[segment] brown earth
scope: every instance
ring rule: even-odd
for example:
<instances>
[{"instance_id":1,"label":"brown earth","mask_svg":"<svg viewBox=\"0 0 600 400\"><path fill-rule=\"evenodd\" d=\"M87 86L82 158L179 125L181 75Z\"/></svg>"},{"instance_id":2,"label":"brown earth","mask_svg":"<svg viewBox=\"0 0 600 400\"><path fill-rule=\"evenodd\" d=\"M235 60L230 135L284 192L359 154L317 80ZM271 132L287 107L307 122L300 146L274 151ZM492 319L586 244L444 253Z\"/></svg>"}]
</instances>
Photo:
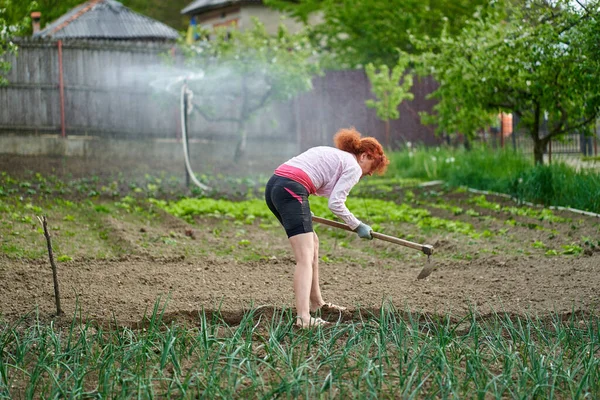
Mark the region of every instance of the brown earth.
<instances>
[{"instance_id":1,"label":"brown earth","mask_svg":"<svg viewBox=\"0 0 600 400\"><path fill-rule=\"evenodd\" d=\"M349 307L342 319L357 318L359 312L376 312L385 300L402 312L462 316L474 309L482 314L499 313L567 316L573 313L597 313L600 302L600 246L585 247L583 239L599 240L600 219L565 211L555 211L555 215L565 217L567 222L553 223L529 217L516 217L514 226L504 222L511 217L505 212L477 208L468 202L472 195L465 193L442 195L443 203L474 209L479 215L454 215L449 211L434 207L430 193L422 193L414 207L428 208L435 216L471 223L478 232L487 230L498 234L485 238L472 238L464 235L437 231L423 232L408 224L382 224L382 232L434 245L436 269L428 279L416 279L427 258L418 251L379 241L362 241L349 234L322 226L315 227L321 239L321 255L328 257L320 265L322 290L326 301ZM253 308L284 309L293 307L292 281L294 264L285 235L280 227L261 228L258 224L241 226L205 217L192 225L164 214L160 224L141 228L133 222L107 217L105 222L111 229L112 240L126 250L127 255L111 259L99 259L78 255L74 260L58 264L64 323L70 321L74 313L104 324L115 322L121 325L137 326L159 301L166 319L197 323L201 311L219 312L231 323L238 321L244 311ZM43 320L52 318L55 311L51 268L46 260L15 259L0 254L0 316L12 322L35 308ZM547 248L558 249L576 242L585 249L580 255L545 255ZM144 245L144 238L171 236L178 243L168 248ZM513 205L513 201L488 195L490 201ZM242 248L244 238L252 241L252 252ZM540 249L533 246L537 240L548 247ZM194 254L193 249L208 249ZM256 254L255 259L249 258L248 253ZM340 315L327 315L332 320Z\"/></svg>"}]
</instances>

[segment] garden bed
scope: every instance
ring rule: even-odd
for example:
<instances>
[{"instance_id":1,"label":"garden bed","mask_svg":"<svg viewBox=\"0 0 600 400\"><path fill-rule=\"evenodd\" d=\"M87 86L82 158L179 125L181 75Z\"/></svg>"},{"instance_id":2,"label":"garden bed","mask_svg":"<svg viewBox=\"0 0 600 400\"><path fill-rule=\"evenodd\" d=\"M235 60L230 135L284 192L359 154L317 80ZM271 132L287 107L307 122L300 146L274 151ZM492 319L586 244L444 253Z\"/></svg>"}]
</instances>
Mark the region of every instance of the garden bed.
<instances>
[{"instance_id":1,"label":"garden bed","mask_svg":"<svg viewBox=\"0 0 600 400\"><path fill-rule=\"evenodd\" d=\"M51 271L47 258L44 239L34 215L43 211L48 214L58 260L62 305L68 321L76 311L86 318L101 324L112 322L130 326L140 322L159 298L166 304L165 312L176 319L180 315L186 320L205 309L241 316L245 310L260 306L282 309L293 307L292 281L294 264L288 242L282 230L268 212L260 216L260 199L240 203L223 200L180 218L163 211L174 204L126 196L110 201L95 197L79 202L54 198L22 203L3 197L2 230L2 255L0 259L0 290L3 294L0 314L4 319L14 320L37 308L41 316L50 318L55 310ZM532 313L543 316L552 313L593 312L598 305L597 289L600 285L600 219L565 211L555 211L534 207L518 207L508 199L434 187L422 188L391 185L385 200L369 198L353 199L348 203L361 219L372 223L375 229L385 233L436 247L431 261L437 268L425 281L415 279L428 259L418 251L379 241L361 241L353 234L320 225L315 226L321 241L321 281L325 300L349 307L349 315L359 318L362 311L376 310L386 301L399 309L431 314L451 313L459 317L475 309L480 313L507 312L514 314ZM226 203L240 208L241 216L214 211ZM316 198L312 202L317 215L326 206ZM362 193L368 195L369 187L361 187ZM22 189L32 190L21 182Z\"/></svg>"}]
</instances>

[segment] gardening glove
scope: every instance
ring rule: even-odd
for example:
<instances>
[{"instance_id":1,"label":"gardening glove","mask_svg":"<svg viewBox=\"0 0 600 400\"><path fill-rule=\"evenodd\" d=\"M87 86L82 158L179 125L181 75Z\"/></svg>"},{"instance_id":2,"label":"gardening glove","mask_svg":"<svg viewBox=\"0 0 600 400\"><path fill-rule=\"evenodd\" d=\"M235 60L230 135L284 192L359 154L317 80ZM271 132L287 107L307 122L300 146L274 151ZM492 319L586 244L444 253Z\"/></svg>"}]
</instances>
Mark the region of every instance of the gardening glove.
<instances>
[{"instance_id":1,"label":"gardening glove","mask_svg":"<svg viewBox=\"0 0 600 400\"><path fill-rule=\"evenodd\" d=\"M371 227L361 222L359 226L355 229L355 231L358 235L361 238L371 240L373 239L372 234L371 236L372 229Z\"/></svg>"}]
</instances>

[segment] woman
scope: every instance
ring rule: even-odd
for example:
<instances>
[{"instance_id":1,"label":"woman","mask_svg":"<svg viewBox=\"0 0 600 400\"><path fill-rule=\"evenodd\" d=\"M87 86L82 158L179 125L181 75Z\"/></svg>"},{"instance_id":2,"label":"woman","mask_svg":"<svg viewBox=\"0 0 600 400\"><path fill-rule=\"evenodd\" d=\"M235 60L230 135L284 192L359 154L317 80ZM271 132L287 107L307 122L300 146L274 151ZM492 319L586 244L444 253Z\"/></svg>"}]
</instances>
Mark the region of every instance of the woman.
<instances>
[{"instance_id":1,"label":"woman","mask_svg":"<svg viewBox=\"0 0 600 400\"><path fill-rule=\"evenodd\" d=\"M348 209L345 204L347 196L354 185L363 177L374 173L383 174L389 162L384 153L381 145L376 139L369 137L361 138L361 134L352 128L339 130L334 137L335 148L322 146L312 148L279 166L267 184L265 191L266 204L283 226L286 232L293 250L296 262L293 285L295 296L297 316L297 325L304 328L325 323L322 319L311 317L310 312L318 310L326 304L322 297L319 285L318 248L318 238L312 227L312 216L308 199L311 194L329 198L328 205L331 211L353 229L361 238L372 239L370 227L357 219ZM345 308L327 304L334 309L342 310Z\"/></svg>"}]
</instances>

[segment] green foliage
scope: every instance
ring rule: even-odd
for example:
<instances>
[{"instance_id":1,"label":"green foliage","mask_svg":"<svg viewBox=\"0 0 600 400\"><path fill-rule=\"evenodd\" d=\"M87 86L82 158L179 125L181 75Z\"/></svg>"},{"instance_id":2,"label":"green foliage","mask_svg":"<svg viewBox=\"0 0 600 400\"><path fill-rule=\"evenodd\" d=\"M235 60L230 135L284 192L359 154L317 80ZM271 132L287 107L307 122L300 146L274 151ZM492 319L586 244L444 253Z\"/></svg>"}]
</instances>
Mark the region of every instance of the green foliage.
<instances>
[{"instance_id":1,"label":"green foliage","mask_svg":"<svg viewBox=\"0 0 600 400\"><path fill-rule=\"evenodd\" d=\"M21 21L25 21L21 35L28 36L32 34L32 26L29 16L32 11L37 11L41 12L41 17L40 24L43 29L47 24L51 23L72 9L85 2L82 0L39 0L31 1L25 0L21 1L15 0L0 0L0 9L4 9L4 19L10 24L17 24ZM169 25L175 29L181 31L187 28L189 17L180 15L180 11L191 2L188 0L119 0L122 4L130 8L134 11Z\"/></svg>"},{"instance_id":2,"label":"green foliage","mask_svg":"<svg viewBox=\"0 0 600 400\"><path fill-rule=\"evenodd\" d=\"M387 200L356 198L347 198L346 204L359 219L369 220L373 223L391 223L404 222L413 224L423 229L438 229L449 232L454 232L476 237L480 236L470 224L458 221L448 220L431 216L429 211L404 204L399 204ZM149 200L171 214L192 222L196 216L206 216L218 218L228 218L240 221L248 224L253 223L256 217L270 219L274 218L262 199L256 199L237 202L204 198L200 199L194 198L187 198L170 203L164 201ZM311 211L316 215L328 218L336 218L329 209L326 198L320 197L315 197L310 200Z\"/></svg>"},{"instance_id":3,"label":"green foliage","mask_svg":"<svg viewBox=\"0 0 600 400\"><path fill-rule=\"evenodd\" d=\"M189 22L189 16L181 14L181 10L191 3L190 0L122 0L121 2L126 6L137 12L159 21L179 31L183 31L186 30Z\"/></svg>"},{"instance_id":4,"label":"green foliage","mask_svg":"<svg viewBox=\"0 0 600 400\"><path fill-rule=\"evenodd\" d=\"M217 81L217 84L208 89L216 90L219 96L224 96L223 90L235 88L234 93L241 94L245 90L252 93L245 93L256 101L268 94L267 100L287 100L300 92L312 89L311 78L320 71L319 66L313 56L313 49L304 33L292 34L281 24L276 35L269 35L261 21L253 18L253 26L245 31L217 29L214 36L205 39L186 48L187 65L200 67L205 74L207 83ZM202 91L202 87L208 84L203 81L197 89L204 95L216 95L208 90Z\"/></svg>"},{"instance_id":5,"label":"green foliage","mask_svg":"<svg viewBox=\"0 0 600 400\"><path fill-rule=\"evenodd\" d=\"M368 179L362 179L352 190L352 196L371 198L389 198L392 192L399 189L412 187L416 186L423 181L420 179L411 178L391 177L389 174L385 177L372 177ZM408 189L405 193L409 191Z\"/></svg>"},{"instance_id":6,"label":"green foliage","mask_svg":"<svg viewBox=\"0 0 600 400\"><path fill-rule=\"evenodd\" d=\"M401 52L398 62L393 68L391 73L387 65L382 65L377 68L371 63L365 66L365 70L371 85L371 89L377 100L370 99L365 102L367 107L376 109L377 116L386 123L386 145L390 147L389 132L389 119L395 120L399 118L399 113L398 106L405 100L411 100L415 97L410 91L413 84L413 77L410 73L405 75L400 85L400 80L408 67L410 60L406 54Z\"/></svg>"},{"instance_id":7,"label":"green foliage","mask_svg":"<svg viewBox=\"0 0 600 400\"><path fill-rule=\"evenodd\" d=\"M520 201L527 201L550 206L570 207L600 213L600 174L593 170L582 169L578 171L562 163L554 163L550 165L534 165L521 154L508 149L502 150L477 147L470 151L452 148L410 148L390 153L390 164L387 175L409 178L416 178L430 180L443 180L452 187L466 186L472 188L508 194ZM377 178L371 178L375 183Z\"/></svg>"},{"instance_id":8,"label":"green foliage","mask_svg":"<svg viewBox=\"0 0 600 400\"><path fill-rule=\"evenodd\" d=\"M562 254L569 255L573 255L577 256L583 252L583 248L580 246L575 244L572 244L568 245L563 245L562 247L563 249Z\"/></svg>"},{"instance_id":9,"label":"green foliage","mask_svg":"<svg viewBox=\"0 0 600 400\"><path fill-rule=\"evenodd\" d=\"M244 312L235 323L218 312L198 312L193 327L166 321L165 310L159 299L145 321L143 330L124 327L109 329L81 323L77 315L61 329L57 323L46 324L32 314L12 324L0 320L1 376L0 387L5 398L97 397L105 398L194 398L200 393L207 398L329 398L333 397L352 398L554 398L597 398L600 393L600 359L595 355L600 346L599 317L593 313L551 314L545 318L494 312L484 315L472 312L461 318L448 314L421 314L406 310L400 311L385 303L377 313L361 309L360 320L345 321L332 327L306 331L293 328L294 316L290 309L277 310L271 315L252 309Z\"/></svg>"},{"instance_id":10,"label":"green foliage","mask_svg":"<svg viewBox=\"0 0 600 400\"><path fill-rule=\"evenodd\" d=\"M15 0L0 0L0 85L8 84L5 75L12 67L11 63L6 59L9 54L17 54L18 47L13 41L15 37L24 33L30 23L29 12L32 11L37 4L36 2L25 2L24 4ZM24 10L23 14L15 10Z\"/></svg>"},{"instance_id":11,"label":"green foliage","mask_svg":"<svg viewBox=\"0 0 600 400\"><path fill-rule=\"evenodd\" d=\"M197 83L189 82L190 86L194 92L197 106L193 108L207 120L236 122L240 137L239 151L244 152L246 141L246 125L252 117L275 101L287 100L302 92L312 89L312 77L321 72L307 36L303 33L290 34L282 24L276 35L269 35L263 24L254 18L252 28L244 31L217 29L214 36L209 38L209 31L202 35L205 39L192 45L182 44L188 65L203 72L204 78Z\"/></svg>"},{"instance_id":12,"label":"green foliage","mask_svg":"<svg viewBox=\"0 0 600 400\"><path fill-rule=\"evenodd\" d=\"M17 180L3 171L0 175L0 198L4 195L19 196L24 200L37 199L54 199L68 206L74 206L72 200L78 200L94 198L120 199L125 203L134 198L145 197L169 197L180 196L183 189L184 191L183 177L167 176L164 172L155 177L147 174L143 177L130 177L126 179L122 176L105 176L101 179L97 176L67 179L65 180L52 175L44 176L38 173ZM218 180L221 184L220 189L225 192L230 191L232 196L240 196L241 193L234 192L233 188L247 188L249 183L254 181L248 177L244 180L232 178ZM199 180L205 181L208 177L200 175ZM122 207L128 207L124 203Z\"/></svg>"},{"instance_id":13,"label":"green foliage","mask_svg":"<svg viewBox=\"0 0 600 400\"><path fill-rule=\"evenodd\" d=\"M60 17L71 9L83 3L81 0L42 0L30 1L26 0L22 1L14 0L0 0L0 8L5 8L5 18L11 24L17 24L22 20L24 23L19 34L27 36L32 35L32 28L30 14L33 10L41 12L41 17L40 24L42 28Z\"/></svg>"},{"instance_id":14,"label":"green foliage","mask_svg":"<svg viewBox=\"0 0 600 400\"><path fill-rule=\"evenodd\" d=\"M184 218L189 221L192 221L194 217L199 215L221 218L231 218L252 223L256 217L267 218L274 218L271 212L265 205L263 199L256 199L239 202L234 202L220 199L202 198L185 198L176 202L168 203L164 201L150 200L153 203L164 209L168 212L178 217Z\"/></svg>"},{"instance_id":15,"label":"green foliage","mask_svg":"<svg viewBox=\"0 0 600 400\"><path fill-rule=\"evenodd\" d=\"M556 216L550 209L542 209L502 206L496 203L490 202L487 199L485 195L473 196L468 202L479 207L496 211L502 211L514 216L525 216L537 219L541 221L547 221L561 223L571 221L568 219Z\"/></svg>"},{"instance_id":16,"label":"green foliage","mask_svg":"<svg viewBox=\"0 0 600 400\"><path fill-rule=\"evenodd\" d=\"M543 163L543 151L549 139L573 132L589 132L593 123L600 112L600 61L598 47L600 10L598 1L589 2L586 7L576 7L573 2L557 1L552 6L535 2L527 8L515 7L513 3L498 2L485 13L478 13L456 37L445 30L440 38L413 37L417 46L426 52L416 59L420 75L431 75L441 84L432 96L439 102L425 121L437 123L437 133L460 133L473 137L479 129L484 128L499 111L514 113L520 119L519 126L529 134L534 144L534 158L537 163Z\"/></svg>"},{"instance_id":17,"label":"green foliage","mask_svg":"<svg viewBox=\"0 0 600 400\"><path fill-rule=\"evenodd\" d=\"M328 68L348 68L359 67L370 63L391 67L396 64L398 49L410 53L417 51L409 39L411 34L430 37L439 37L443 27L444 20L452 21L450 33L458 32L465 22L473 13L478 5L486 4L485 0L460 0L456 1L440 0L435 1L397 0L376 1L368 0L301 0L297 1L277 0L265 0L265 4L284 11L305 22L315 45L325 50L329 59L325 61Z\"/></svg>"},{"instance_id":18,"label":"green foliage","mask_svg":"<svg viewBox=\"0 0 600 400\"><path fill-rule=\"evenodd\" d=\"M452 186L464 185L485 190L493 190L504 192L514 176L524 170L531 168L532 164L521 155L510 150L500 150L483 147L476 147L471 151L467 151L461 148L441 147L432 148L420 147L414 147L409 144L405 150L390 153L390 164L388 168L388 174L408 178L417 178L431 180L445 180Z\"/></svg>"},{"instance_id":19,"label":"green foliage","mask_svg":"<svg viewBox=\"0 0 600 400\"><path fill-rule=\"evenodd\" d=\"M596 212L600 212L600 175L592 170L583 170L576 171L563 163L554 163L550 165L537 165L532 168L525 170L513 177L507 192L519 199L531 201L549 206L564 206Z\"/></svg>"}]
</instances>

